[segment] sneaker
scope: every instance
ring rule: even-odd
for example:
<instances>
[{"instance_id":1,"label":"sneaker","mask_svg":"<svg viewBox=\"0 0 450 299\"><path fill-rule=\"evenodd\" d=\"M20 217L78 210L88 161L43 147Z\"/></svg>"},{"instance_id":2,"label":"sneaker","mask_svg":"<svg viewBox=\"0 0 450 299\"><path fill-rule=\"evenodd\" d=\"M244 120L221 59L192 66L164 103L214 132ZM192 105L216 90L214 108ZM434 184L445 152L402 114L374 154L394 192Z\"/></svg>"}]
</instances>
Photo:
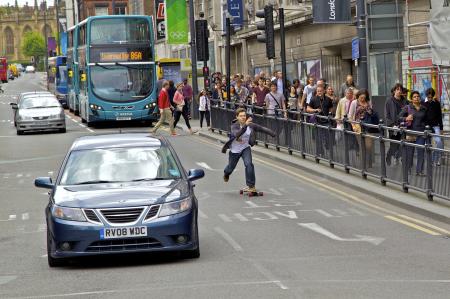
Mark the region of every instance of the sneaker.
<instances>
[{"instance_id":1,"label":"sneaker","mask_svg":"<svg viewBox=\"0 0 450 299\"><path fill-rule=\"evenodd\" d=\"M176 136L179 135L175 132L172 132L171 135L172 136Z\"/></svg>"},{"instance_id":2,"label":"sneaker","mask_svg":"<svg viewBox=\"0 0 450 299\"><path fill-rule=\"evenodd\" d=\"M242 189L244 193L245 192L251 192L249 193L257 192L255 187L253 186L247 186Z\"/></svg>"},{"instance_id":3,"label":"sneaker","mask_svg":"<svg viewBox=\"0 0 450 299\"><path fill-rule=\"evenodd\" d=\"M416 172L416 176L426 176L426 174L422 172Z\"/></svg>"},{"instance_id":4,"label":"sneaker","mask_svg":"<svg viewBox=\"0 0 450 299\"><path fill-rule=\"evenodd\" d=\"M224 182L228 182L229 180L229 175L224 174L223 178Z\"/></svg>"}]
</instances>

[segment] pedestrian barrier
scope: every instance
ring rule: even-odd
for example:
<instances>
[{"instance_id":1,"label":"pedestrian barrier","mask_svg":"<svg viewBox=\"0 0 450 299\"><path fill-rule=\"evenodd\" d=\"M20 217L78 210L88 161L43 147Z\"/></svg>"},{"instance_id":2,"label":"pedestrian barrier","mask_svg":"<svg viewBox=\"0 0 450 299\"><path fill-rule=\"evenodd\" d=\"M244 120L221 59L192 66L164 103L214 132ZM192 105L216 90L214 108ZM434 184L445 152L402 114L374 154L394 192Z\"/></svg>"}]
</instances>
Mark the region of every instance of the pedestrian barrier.
<instances>
[{"instance_id":1,"label":"pedestrian barrier","mask_svg":"<svg viewBox=\"0 0 450 299\"><path fill-rule=\"evenodd\" d=\"M440 137L444 144L450 141L448 136L433 134L429 127L423 132L411 131L404 128L396 128L385 126L381 119L379 125L374 125L351 121L345 116L343 120L344 129L336 128L335 121L331 115L327 117L308 113L301 111L289 111L288 118L283 118L285 111L279 110L278 115L271 115L261 114L262 110L250 105L242 105L252 116L254 123L267 127L276 132L276 137L271 137L265 134L256 133L256 141L267 148L273 146L276 150L285 149L291 154L295 152L300 154L304 158L312 158L318 163L323 160L332 167L339 166L347 172L353 171L361 174L363 178L372 177L378 179L382 185L389 183L401 186L404 192L414 190L424 193L430 201L436 196L450 201L450 150L438 148L433 145L434 140ZM235 106L228 103L213 100L211 107L211 127L213 131L229 133L230 125L235 117ZM361 126L361 133L351 128Z\"/></svg>"}]
</instances>

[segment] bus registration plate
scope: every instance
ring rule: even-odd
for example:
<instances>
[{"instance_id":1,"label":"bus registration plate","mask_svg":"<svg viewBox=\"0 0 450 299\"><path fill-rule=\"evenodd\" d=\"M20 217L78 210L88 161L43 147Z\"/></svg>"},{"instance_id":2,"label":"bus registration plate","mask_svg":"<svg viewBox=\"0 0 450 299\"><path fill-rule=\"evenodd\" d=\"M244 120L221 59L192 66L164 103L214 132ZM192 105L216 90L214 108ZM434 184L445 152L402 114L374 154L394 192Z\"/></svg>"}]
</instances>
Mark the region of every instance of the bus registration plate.
<instances>
[{"instance_id":1,"label":"bus registration plate","mask_svg":"<svg viewBox=\"0 0 450 299\"><path fill-rule=\"evenodd\" d=\"M119 121L127 121L131 120L131 117L127 116L120 116L116 117L116 120Z\"/></svg>"}]
</instances>

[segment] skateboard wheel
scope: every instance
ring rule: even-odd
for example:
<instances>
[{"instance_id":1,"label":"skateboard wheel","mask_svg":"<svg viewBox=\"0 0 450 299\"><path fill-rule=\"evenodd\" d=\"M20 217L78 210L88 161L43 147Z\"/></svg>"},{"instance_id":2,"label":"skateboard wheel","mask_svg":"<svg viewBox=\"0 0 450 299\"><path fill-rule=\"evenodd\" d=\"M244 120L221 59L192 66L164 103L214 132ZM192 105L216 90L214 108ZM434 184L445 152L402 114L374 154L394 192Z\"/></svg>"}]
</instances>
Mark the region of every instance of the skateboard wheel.
<instances>
[{"instance_id":1,"label":"skateboard wheel","mask_svg":"<svg viewBox=\"0 0 450 299\"><path fill-rule=\"evenodd\" d=\"M253 197L254 195L251 193L248 194L249 197Z\"/></svg>"},{"instance_id":2,"label":"skateboard wheel","mask_svg":"<svg viewBox=\"0 0 450 299\"><path fill-rule=\"evenodd\" d=\"M243 190L241 190L238 192L242 195L243 194Z\"/></svg>"},{"instance_id":3,"label":"skateboard wheel","mask_svg":"<svg viewBox=\"0 0 450 299\"><path fill-rule=\"evenodd\" d=\"M259 192L259 196L263 196L263 192Z\"/></svg>"}]
</instances>

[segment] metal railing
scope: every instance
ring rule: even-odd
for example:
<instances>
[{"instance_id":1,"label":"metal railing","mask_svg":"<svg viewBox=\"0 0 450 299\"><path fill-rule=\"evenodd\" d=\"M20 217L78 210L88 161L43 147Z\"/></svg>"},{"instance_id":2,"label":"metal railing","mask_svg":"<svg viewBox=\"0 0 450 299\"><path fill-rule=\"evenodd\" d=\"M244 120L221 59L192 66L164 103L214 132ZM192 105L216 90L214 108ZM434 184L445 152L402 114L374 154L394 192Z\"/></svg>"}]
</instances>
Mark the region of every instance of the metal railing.
<instances>
[{"instance_id":1,"label":"metal railing","mask_svg":"<svg viewBox=\"0 0 450 299\"><path fill-rule=\"evenodd\" d=\"M348 173L352 171L360 173L363 178L372 177L378 179L384 187L387 183L398 185L406 192L410 189L424 193L431 202L434 196L445 199L450 201L450 150L437 148L433 144L434 138L440 138L444 143L448 142L449 136L433 134L429 127L423 132L385 126L381 119L379 125L374 125L350 121L345 116L342 122L344 126L343 130L334 125L336 120L330 115L326 116L314 115L315 121L311 121L313 114L300 111L288 111L288 118L283 117L284 111L279 110L279 116L265 114L264 108L251 105L242 105L252 116L254 123L267 127L276 132L275 138L257 132L256 141L267 148L271 146L277 150L286 149L289 154L298 153L304 158L313 158L318 164L321 160L327 163L332 167L340 166ZM220 132L229 132L231 123L235 117L235 107L228 102L211 101L211 128ZM351 129L353 125L361 125L361 133Z\"/></svg>"}]
</instances>

